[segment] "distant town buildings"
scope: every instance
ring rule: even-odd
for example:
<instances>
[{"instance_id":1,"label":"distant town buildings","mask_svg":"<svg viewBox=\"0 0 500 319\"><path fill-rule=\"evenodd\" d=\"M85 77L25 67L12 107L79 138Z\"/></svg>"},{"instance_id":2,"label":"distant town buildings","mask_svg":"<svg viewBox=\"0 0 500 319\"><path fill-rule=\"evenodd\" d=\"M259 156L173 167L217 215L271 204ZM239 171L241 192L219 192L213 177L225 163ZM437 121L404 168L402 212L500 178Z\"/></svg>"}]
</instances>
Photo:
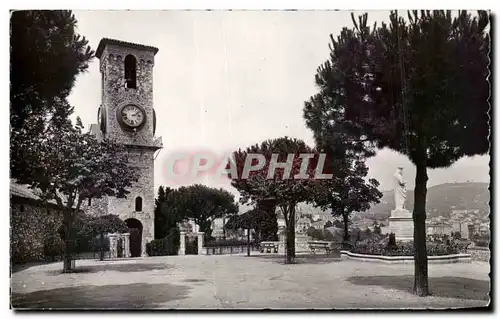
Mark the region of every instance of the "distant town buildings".
<instances>
[{"instance_id":1,"label":"distant town buildings","mask_svg":"<svg viewBox=\"0 0 500 319\"><path fill-rule=\"evenodd\" d=\"M426 222L427 234L450 234L458 232L462 238L471 239L474 234L479 234L489 232L489 219L486 214L477 209L471 209L469 210L451 210L450 218L440 217L431 218Z\"/></svg>"}]
</instances>

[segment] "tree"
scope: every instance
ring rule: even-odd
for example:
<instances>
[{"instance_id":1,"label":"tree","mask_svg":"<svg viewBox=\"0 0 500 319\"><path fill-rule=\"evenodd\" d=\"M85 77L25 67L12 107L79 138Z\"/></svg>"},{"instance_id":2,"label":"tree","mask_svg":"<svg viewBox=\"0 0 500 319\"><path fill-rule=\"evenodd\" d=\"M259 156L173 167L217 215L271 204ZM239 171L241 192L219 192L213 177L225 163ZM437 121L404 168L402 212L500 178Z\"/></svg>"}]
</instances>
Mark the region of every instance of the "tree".
<instances>
[{"instance_id":1,"label":"tree","mask_svg":"<svg viewBox=\"0 0 500 319\"><path fill-rule=\"evenodd\" d=\"M231 176L232 180L231 185L241 193L240 201L242 204L251 203L267 202L271 206L279 207L284 217L286 226L286 252L285 263L292 263L295 256L295 221L296 217L295 210L298 203L311 200L316 164L318 160L317 154L301 140L285 137L267 140L258 145L254 145L244 150L239 150L234 153L234 158L237 169L238 176ZM277 168L273 177L268 177L269 168L272 154L277 154L277 162L282 163L288 161L288 154L293 154L292 167L288 178L284 178L284 168ZM247 178L242 176L248 154L260 154L265 158L266 162L262 168L250 171ZM302 161L299 155L304 154L315 154L315 157L311 158L305 172L308 178L295 180L294 176L299 173ZM257 165L258 161L255 157L250 164Z\"/></svg>"},{"instance_id":2,"label":"tree","mask_svg":"<svg viewBox=\"0 0 500 319\"><path fill-rule=\"evenodd\" d=\"M65 242L64 271L71 272L71 254L75 238L73 224L82 204L85 200L107 196L122 198L128 194L128 189L138 178L137 169L128 164L128 153L125 147L108 140L97 141L95 137L90 132L82 133L83 125L79 117L76 125L58 129L52 129L40 140L33 141L26 151L30 157L31 165L18 176L18 183L27 184L41 192L40 196L42 200L55 200L63 210L63 227L62 231Z\"/></svg>"},{"instance_id":3,"label":"tree","mask_svg":"<svg viewBox=\"0 0 500 319\"><path fill-rule=\"evenodd\" d=\"M276 211L276 205L275 201L271 200L259 200L256 204L257 211L255 211L255 218L258 218L259 222L258 229L259 237L261 241L278 241L278 227Z\"/></svg>"},{"instance_id":4,"label":"tree","mask_svg":"<svg viewBox=\"0 0 500 319\"><path fill-rule=\"evenodd\" d=\"M154 224L155 226L155 239L160 239L165 237L169 233L170 229L176 227L178 222L181 220L172 207L172 188L160 186L158 190L158 196L155 200L155 212L154 210L155 218Z\"/></svg>"},{"instance_id":5,"label":"tree","mask_svg":"<svg viewBox=\"0 0 500 319\"><path fill-rule=\"evenodd\" d=\"M182 187L171 192L172 196L168 199L172 201L172 205L177 216L185 216L185 218L192 218L199 227L201 232L204 232L206 238L211 238L211 226L214 219L235 214L238 212L238 206L234 201L234 196L226 190L222 189L211 188L204 185L198 184L186 187Z\"/></svg>"},{"instance_id":6,"label":"tree","mask_svg":"<svg viewBox=\"0 0 500 319\"><path fill-rule=\"evenodd\" d=\"M361 140L374 144L379 149L386 147L406 155L416 167L414 198L414 244L415 254L414 293L423 296L429 295L425 226L426 212L427 168L448 167L460 158L488 152L489 148L489 62L490 38L486 31L489 21L488 13L480 10L476 17L465 11L460 11L454 18L450 11L412 11L406 20L393 10L390 15L390 23L370 28L367 24L367 14L360 16L357 22L353 15L354 28L344 28L335 40L331 35L330 59L319 68L315 80L327 98L322 102L329 106L327 110L334 113L341 107L344 113L344 129Z\"/></svg>"},{"instance_id":7,"label":"tree","mask_svg":"<svg viewBox=\"0 0 500 319\"><path fill-rule=\"evenodd\" d=\"M261 230L262 220L266 218L265 212L263 212L258 208L254 208L240 215L232 215L224 227L226 229L230 229L234 230L239 229L243 229L247 230L247 256L250 256L250 231L254 230L257 238Z\"/></svg>"},{"instance_id":8,"label":"tree","mask_svg":"<svg viewBox=\"0 0 500 319\"><path fill-rule=\"evenodd\" d=\"M332 217L341 216L343 220L343 225L338 225L336 220L333 225L337 227L340 226L344 228L344 236L343 241L350 242L349 229L349 216L353 213L368 210L372 204L378 203L383 194L377 188L379 184L375 179L364 180L368 173L368 169L363 160L353 162L351 166L334 166L333 170L338 173L341 178L337 178L319 181L315 188L314 205L321 208L322 210L331 209Z\"/></svg>"},{"instance_id":9,"label":"tree","mask_svg":"<svg viewBox=\"0 0 500 319\"><path fill-rule=\"evenodd\" d=\"M129 231L129 230L126 224L119 216L112 214L106 214L108 215L94 216L90 216L84 215L80 218L76 218L76 222L81 224L80 228L77 226L75 227L78 231L77 237L82 238L94 238L99 235L100 243L100 261L104 260L104 235L107 233L125 233Z\"/></svg>"},{"instance_id":10,"label":"tree","mask_svg":"<svg viewBox=\"0 0 500 319\"><path fill-rule=\"evenodd\" d=\"M323 241L333 241L336 239L334 235L329 231L326 229L317 229L313 227L309 227L306 234L316 240Z\"/></svg>"},{"instance_id":11,"label":"tree","mask_svg":"<svg viewBox=\"0 0 500 319\"><path fill-rule=\"evenodd\" d=\"M338 228L342 228L344 227L344 223L338 220L334 220L333 225L331 226Z\"/></svg>"},{"instance_id":12,"label":"tree","mask_svg":"<svg viewBox=\"0 0 500 319\"><path fill-rule=\"evenodd\" d=\"M156 239L160 239L164 237L165 237L166 233L165 228L165 218L164 213L161 208L163 208L161 206L165 200L166 199L165 192L163 186L160 186L158 190L158 196L155 200L154 223L154 229L155 233L154 238Z\"/></svg>"},{"instance_id":13,"label":"tree","mask_svg":"<svg viewBox=\"0 0 500 319\"><path fill-rule=\"evenodd\" d=\"M331 209L331 214L335 217L339 216L343 218L344 242L350 242L349 229L350 214L368 210L372 204L379 203L382 193L376 188L380 185L376 179L367 179L368 169L365 163L366 158L374 155L373 146L349 130L349 121L347 117L346 105L332 103L331 93L327 87L322 86L323 81L318 75L316 79L320 92L304 104L304 117L307 125L313 132L317 149L328 154L329 167L335 178L321 181L317 184L314 205L324 210Z\"/></svg>"},{"instance_id":14,"label":"tree","mask_svg":"<svg viewBox=\"0 0 500 319\"><path fill-rule=\"evenodd\" d=\"M10 68L10 119L11 141L10 145L11 159L10 164L11 176L15 178L31 165L29 154L25 150L31 143L46 134L48 126L61 127L68 124L68 118L74 112L67 100L78 74L86 71L94 53L90 48L87 40L76 33L77 20L71 11L51 10L27 10L11 12Z\"/></svg>"}]
</instances>

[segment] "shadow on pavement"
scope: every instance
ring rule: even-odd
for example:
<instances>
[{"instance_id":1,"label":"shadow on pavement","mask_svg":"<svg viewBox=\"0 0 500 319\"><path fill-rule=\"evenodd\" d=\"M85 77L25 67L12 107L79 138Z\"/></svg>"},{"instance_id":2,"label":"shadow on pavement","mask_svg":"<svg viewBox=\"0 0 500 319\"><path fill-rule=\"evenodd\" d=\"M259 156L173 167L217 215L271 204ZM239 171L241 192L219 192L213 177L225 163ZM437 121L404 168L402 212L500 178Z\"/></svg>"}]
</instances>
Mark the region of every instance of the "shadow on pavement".
<instances>
[{"instance_id":1,"label":"shadow on pavement","mask_svg":"<svg viewBox=\"0 0 500 319\"><path fill-rule=\"evenodd\" d=\"M107 264L90 265L84 266L80 266L76 265L76 270L72 273L95 273L105 271L132 272L140 272L156 270L160 270L167 269L173 267L163 263L146 264L144 263L119 263L115 264L105 263ZM67 275L62 272L62 268L60 269L47 271L48 274L53 275Z\"/></svg>"},{"instance_id":2,"label":"shadow on pavement","mask_svg":"<svg viewBox=\"0 0 500 319\"><path fill-rule=\"evenodd\" d=\"M33 262L18 264L12 264L11 267L11 274L25 270L32 267L47 265L55 263L59 262L58 261L52 262L41 261L39 262Z\"/></svg>"},{"instance_id":3,"label":"shadow on pavement","mask_svg":"<svg viewBox=\"0 0 500 319\"><path fill-rule=\"evenodd\" d=\"M431 295L438 297L478 300L483 300L488 301L489 297L490 285L489 281L472 279L459 277L434 277L429 279L429 286ZM385 288L401 290L411 292L413 285L413 276L355 276L347 279L347 281L357 285L380 286Z\"/></svg>"},{"instance_id":4,"label":"shadow on pavement","mask_svg":"<svg viewBox=\"0 0 500 319\"><path fill-rule=\"evenodd\" d=\"M25 294L11 294L11 304L14 310L29 309L44 309L48 308L65 309L82 309L86 308L99 309L114 309L151 308L158 307L158 304L174 300L180 300L186 298L191 288L184 286L168 284L155 284L138 283L134 284L97 286L91 285L43 290Z\"/></svg>"}]
</instances>

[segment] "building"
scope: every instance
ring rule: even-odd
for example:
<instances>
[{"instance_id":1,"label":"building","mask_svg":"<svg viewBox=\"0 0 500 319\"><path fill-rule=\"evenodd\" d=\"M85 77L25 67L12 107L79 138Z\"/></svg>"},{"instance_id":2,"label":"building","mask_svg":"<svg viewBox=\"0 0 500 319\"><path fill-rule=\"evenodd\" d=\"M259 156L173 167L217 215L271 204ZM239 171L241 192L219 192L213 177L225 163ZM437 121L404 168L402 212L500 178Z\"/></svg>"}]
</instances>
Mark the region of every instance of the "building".
<instances>
[{"instance_id":1,"label":"building","mask_svg":"<svg viewBox=\"0 0 500 319\"><path fill-rule=\"evenodd\" d=\"M452 226L447 223L443 222L436 222L432 223L428 223L426 226L426 231L427 235L451 235L452 231Z\"/></svg>"},{"instance_id":2,"label":"building","mask_svg":"<svg viewBox=\"0 0 500 319\"><path fill-rule=\"evenodd\" d=\"M155 137L156 123L156 117L153 105L153 74L154 60L158 49L154 47L105 38L100 41L95 55L99 58L101 77L101 89L102 103L98 110L98 124L91 125L91 130L96 136L98 140L104 138L125 145L129 154L129 161L140 170L139 180L129 191L127 198L118 198L110 197L93 200L86 209L95 214L115 214L125 221L130 230L130 252L132 257L146 256L146 243L154 239L154 206L155 202L154 175L154 155L162 146L161 137Z\"/></svg>"},{"instance_id":3,"label":"building","mask_svg":"<svg viewBox=\"0 0 500 319\"><path fill-rule=\"evenodd\" d=\"M62 241L51 236L57 234L63 219L62 209L53 200L43 204L36 191L31 189L26 185L17 184L16 181L11 179L10 186L10 248L11 262L17 263L44 260L47 256L48 252L46 250L48 243L53 247L58 243L62 249Z\"/></svg>"},{"instance_id":4,"label":"building","mask_svg":"<svg viewBox=\"0 0 500 319\"><path fill-rule=\"evenodd\" d=\"M456 232L460 233L460 237L466 239L470 238L469 232L469 228L467 223L458 221L453 221L451 224L451 231L452 233L456 233Z\"/></svg>"}]
</instances>

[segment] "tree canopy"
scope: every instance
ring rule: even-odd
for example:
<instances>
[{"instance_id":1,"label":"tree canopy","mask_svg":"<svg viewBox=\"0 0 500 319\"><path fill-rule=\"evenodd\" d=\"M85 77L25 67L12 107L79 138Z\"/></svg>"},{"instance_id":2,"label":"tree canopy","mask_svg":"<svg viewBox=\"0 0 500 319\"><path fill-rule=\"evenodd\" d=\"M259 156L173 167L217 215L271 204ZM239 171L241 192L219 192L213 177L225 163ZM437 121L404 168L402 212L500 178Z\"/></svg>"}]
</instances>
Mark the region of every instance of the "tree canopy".
<instances>
[{"instance_id":1,"label":"tree canopy","mask_svg":"<svg viewBox=\"0 0 500 319\"><path fill-rule=\"evenodd\" d=\"M240 203L249 203L270 202L282 211L287 229L287 239L286 262L291 263L295 255L295 208L298 203L311 200L313 192L314 181L319 155L301 140L287 137L266 140L259 145L253 145L244 150L239 150L234 153L234 158L237 166L238 176L242 176L245 163L249 154L261 154L267 162L259 169L249 172L248 178L233 178L231 183L241 194ZM268 177L272 154L277 154L277 162L282 163L287 162L289 154L293 154L292 167L289 173L290 178L284 178L285 168L276 168L273 178ZM302 159L299 154L313 154L303 173L309 178L299 179L292 178L301 171ZM259 160L253 159L251 165L257 165Z\"/></svg>"},{"instance_id":2,"label":"tree canopy","mask_svg":"<svg viewBox=\"0 0 500 319\"><path fill-rule=\"evenodd\" d=\"M73 107L69 105L67 99L78 75L87 70L94 53L88 44L87 40L76 32L77 21L73 13L67 10L27 10L12 12L11 17L10 56L10 85L11 175L16 179L19 172L30 166L29 159L24 152L27 145L32 141L45 134L49 126L59 127L67 124L67 120L73 112Z\"/></svg>"},{"instance_id":3,"label":"tree canopy","mask_svg":"<svg viewBox=\"0 0 500 319\"><path fill-rule=\"evenodd\" d=\"M133 166L129 165L128 158L128 152L124 146L107 140L98 141L91 132L82 132L83 125L78 117L76 127L70 125L51 130L44 136L30 142L25 151L30 160L30 166L19 173L17 181L22 184L27 184L41 192L40 196L43 201L55 200L59 206L63 208L63 230L66 240L64 271L71 271L71 244L75 237L73 224L82 204L85 200L107 196L123 198L129 193L128 188L138 181L138 170Z\"/></svg>"},{"instance_id":4,"label":"tree canopy","mask_svg":"<svg viewBox=\"0 0 500 319\"><path fill-rule=\"evenodd\" d=\"M263 212L256 208L254 208L244 213L239 215L232 215L224 226L227 229L251 229L258 230L260 225L260 219L262 218Z\"/></svg>"},{"instance_id":5,"label":"tree canopy","mask_svg":"<svg viewBox=\"0 0 500 319\"><path fill-rule=\"evenodd\" d=\"M192 218L199 227L201 232L204 232L207 238L211 236L211 227L213 220L220 217L233 215L238 213L238 206L234 200L234 195L223 189L211 188L204 185L198 184L171 190L163 203L162 211L167 215L173 214L169 223L169 227L173 227L173 223L177 224L180 221Z\"/></svg>"},{"instance_id":6,"label":"tree canopy","mask_svg":"<svg viewBox=\"0 0 500 319\"><path fill-rule=\"evenodd\" d=\"M111 196L122 198L130 192L126 189L138 180L138 172L136 168L129 165L128 160L129 155L125 147L108 140L98 141L91 132L83 132L83 125L78 117L76 126L52 131L41 139L37 141L33 141L26 150L30 157L31 166L18 176L18 182L41 190L41 198L45 200L55 200L59 206L79 210L84 200L106 196Z\"/></svg>"},{"instance_id":7,"label":"tree canopy","mask_svg":"<svg viewBox=\"0 0 500 319\"><path fill-rule=\"evenodd\" d=\"M160 239L166 237L171 229L177 227L177 223L181 221L181 217L178 213L174 206L172 195L174 195L172 188L160 186L158 190L158 196L155 200L155 212L154 210L155 218L155 239Z\"/></svg>"}]
</instances>

